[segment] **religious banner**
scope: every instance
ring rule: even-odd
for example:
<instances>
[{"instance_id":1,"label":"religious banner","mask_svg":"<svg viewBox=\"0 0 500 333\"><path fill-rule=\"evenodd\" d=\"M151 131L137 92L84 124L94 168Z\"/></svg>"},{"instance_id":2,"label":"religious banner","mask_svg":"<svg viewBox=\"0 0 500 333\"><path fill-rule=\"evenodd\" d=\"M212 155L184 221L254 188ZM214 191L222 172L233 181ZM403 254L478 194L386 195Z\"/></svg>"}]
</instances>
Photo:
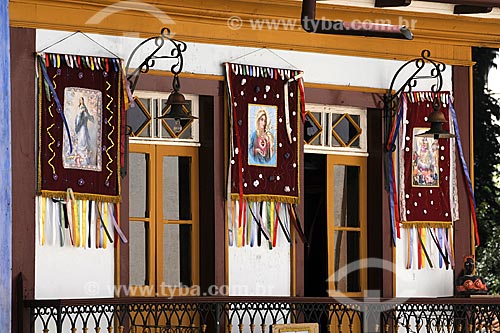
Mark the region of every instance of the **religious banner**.
<instances>
[{"instance_id":1,"label":"religious banner","mask_svg":"<svg viewBox=\"0 0 500 333\"><path fill-rule=\"evenodd\" d=\"M65 197L68 188L72 188L77 199L87 199L118 203L120 196L120 179L119 175L120 163L121 117L123 106L123 79L120 59L44 53L38 56L39 77L38 81L39 145L38 188L43 197Z\"/></svg>"},{"instance_id":2,"label":"religious banner","mask_svg":"<svg viewBox=\"0 0 500 333\"><path fill-rule=\"evenodd\" d=\"M463 157L451 94L447 92L410 92L401 94L399 107L388 143L388 151L394 145L396 149L394 153L389 153L388 167L391 219L394 239L401 238L400 228L407 230L403 236L407 250L407 268L415 267L421 269L426 267L453 268L454 264L453 253L453 238L452 229L453 223L459 219L458 206L458 195L456 175L457 166L455 161L456 147L458 149L465 176L468 178L468 171ZM446 139L422 134L428 131L430 126L428 119L435 106L444 116L446 121L443 125L443 130L450 132L453 137ZM469 183L468 193L473 202L473 193ZM471 209L475 218L473 204Z\"/></svg>"},{"instance_id":3,"label":"religious banner","mask_svg":"<svg viewBox=\"0 0 500 333\"><path fill-rule=\"evenodd\" d=\"M288 240L290 238L289 224L301 230L294 207L299 201L300 146L302 142L300 136L300 123L304 116L304 95L301 71L271 68L239 64L227 63L226 68L230 127L228 185L228 199L229 232L230 246L234 243L239 246L252 245L260 242L263 236L271 247L276 245L277 236L280 229Z\"/></svg>"},{"instance_id":4,"label":"religious banner","mask_svg":"<svg viewBox=\"0 0 500 333\"><path fill-rule=\"evenodd\" d=\"M124 119L124 113L128 99L125 93L126 85L121 59L113 58L47 53L41 53L37 55L38 91L38 164L37 191L38 229L41 245L46 243L46 231L51 234L51 239L59 239L61 246L67 243L74 246L90 247L91 243L98 247L105 247L106 240L112 241L112 231L116 230L123 241L127 241L119 228L116 204L120 201L120 174Z\"/></svg>"},{"instance_id":5,"label":"religious banner","mask_svg":"<svg viewBox=\"0 0 500 333\"><path fill-rule=\"evenodd\" d=\"M400 173L399 185L400 215L402 223L407 225L450 226L452 222L458 220L458 197L455 170L456 172L455 155L455 139L438 139L419 135L429 130L428 118L433 109L433 97L430 93L416 92L412 94L405 94L403 98L403 121L400 128L399 142L400 152L399 157ZM444 130L454 133L453 125L450 121L450 114L447 94L441 93L435 98L440 98L441 111L444 115L447 122L442 125Z\"/></svg>"}]
</instances>

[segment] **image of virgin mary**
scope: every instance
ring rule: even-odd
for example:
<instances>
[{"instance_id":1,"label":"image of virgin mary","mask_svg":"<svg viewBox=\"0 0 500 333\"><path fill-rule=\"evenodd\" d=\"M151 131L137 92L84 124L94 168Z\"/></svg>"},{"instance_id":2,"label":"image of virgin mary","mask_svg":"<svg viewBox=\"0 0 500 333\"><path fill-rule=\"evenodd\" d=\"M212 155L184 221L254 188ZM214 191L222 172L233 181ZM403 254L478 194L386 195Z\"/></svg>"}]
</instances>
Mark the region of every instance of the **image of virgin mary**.
<instances>
[{"instance_id":1,"label":"image of virgin mary","mask_svg":"<svg viewBox=\"0 0 500 333\"><path fill-rule=\"evenodd\" d=\"M255 118L255 129L250 133L249 140L249 165L276 166L276 158L275 135L271 130L271 120L269 115L265 108L259 108L256 113Z\"/></svg>"}]
</instances>

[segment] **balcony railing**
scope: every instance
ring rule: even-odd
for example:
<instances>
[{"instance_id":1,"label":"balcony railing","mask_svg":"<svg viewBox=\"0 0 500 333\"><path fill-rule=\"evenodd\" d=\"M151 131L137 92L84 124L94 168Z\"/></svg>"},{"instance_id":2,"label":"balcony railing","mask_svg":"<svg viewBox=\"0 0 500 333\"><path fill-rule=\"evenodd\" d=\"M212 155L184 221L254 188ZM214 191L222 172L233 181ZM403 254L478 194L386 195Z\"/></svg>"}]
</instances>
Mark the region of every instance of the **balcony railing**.
<instances>
[{"instance_id":1,"label":"balcony railing","mask_svg":"<svg viewBox=\"0 0 500 333\"><path fill-rule=\"evenodd\" d=\"M159 333L173 332L180 333L270 332L271 325L282 323L319 323L321 332L431 332L440 333L463 332L499 332L497 319L500 315L500 300L493 298L436 298L414 299L357 299L262 297L208 297L138 298L128 297L109 299L50 300L33 300L25 301L24 306L29 309L29 332L45 333L58 332L78 333L80 332Z\"/></svg>"}]
</instances>

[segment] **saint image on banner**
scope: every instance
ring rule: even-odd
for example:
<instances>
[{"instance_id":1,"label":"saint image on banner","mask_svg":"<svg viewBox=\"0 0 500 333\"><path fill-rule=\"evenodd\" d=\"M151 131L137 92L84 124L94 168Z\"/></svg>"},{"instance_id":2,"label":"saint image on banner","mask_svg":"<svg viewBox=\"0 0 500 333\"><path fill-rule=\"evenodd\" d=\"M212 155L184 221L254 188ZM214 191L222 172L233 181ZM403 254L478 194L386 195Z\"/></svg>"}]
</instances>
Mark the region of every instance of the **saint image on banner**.
<instances>
[{"instance_id":1,"label":"saint image on banner","mask_svg":"<svg viewBox=\"0 0 500 333\"><path fill-rule=\"evenodd\" d=\"M413 141L412 164L412 186L421 187L439 187L439 143L437 139L426 137L418 137L417 135L428 130L428 128L413 128Z\"/></svg>"},{"instance_id":2,"label":"saint image on banner","mask_svg":"<svg viewBox=\"0 0 500 333\"><path fill-rule=\"evenodd\" d=\"M63 166L67 169L76 169L96 171L101 171L102 167L102 147L101 132L102 110L102 95L101 91L96 90L72 87L65 88L64 112L70 131L73 149L70 152L70 147L66 132L64 132Z\"/></svg>"},{"instance_id":3,"label":"saint image on banner","mask_svg":"<svg viewBox=\"0 0 500 333\"><path fill-rule=\"evenodd\" d=\"M277 134L276 130L277 126L277 106L254 104L248 104L248 164L250 165L270 167L276 167L277 163L277 157L276 153L277 147Z\"/></svg>"}]
</instances>

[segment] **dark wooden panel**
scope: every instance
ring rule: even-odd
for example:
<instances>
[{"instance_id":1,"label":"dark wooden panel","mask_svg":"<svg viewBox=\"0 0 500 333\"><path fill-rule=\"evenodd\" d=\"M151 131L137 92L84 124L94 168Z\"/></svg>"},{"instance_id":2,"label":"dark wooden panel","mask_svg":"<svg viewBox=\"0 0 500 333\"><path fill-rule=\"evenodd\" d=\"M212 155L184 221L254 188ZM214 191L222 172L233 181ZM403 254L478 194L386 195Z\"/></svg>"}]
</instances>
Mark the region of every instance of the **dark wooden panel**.
<instances>
[{"instance_id":1,"label":"dark wooden panel","mask_svg":"<svg viewBox=\"0 0 500 333\"><path fill-rule=\"evenodd\" d=\"M453 66L453 89L455 101L454 101L464 156L470 171L473 167L470 158L470 124L472 120L470 118L470 107L469 86L470 82L469 73L469 68L464 66ZM460 166L460 160L457 152L456 160L457 166L457 173L460 220L455 223L454 228L454 232L455 260L456 264L455 277L459 275L461 270L464 256L472 254L471 233L471 212L469 208L465 177Z\"/></svg>"},{"instance_id":2,"label":"dark wooden panel","mask_svg":"<svg viewBox=\"0 0 500 333\"><path fill-rule=\"evenodd\" d=\"M180 91L182 93L190 93L199 95L220 96L219 91L220 89L218 80L185 78L180 74L180 82L181 86ZM168 95L172 90L172 76L155 75L151 74L141 75L137 85L136 90L140 90L160 92L164 92Z\"/></svg>"},{"instance_id":3,"label":"dark wooden panel","mask_svg":"<svg viewBox=\"0 0 500 333\"><path fill-rule=\"evenodd\" d=\"M121 196L122 198L120 206L120 226L125 235L129 240L129 200L124 199L129 197L129 180L128 175L121 179ZM115 237L116 241L120 242L120 258L118 259L119 263L119 272L115 272L115 274L119 274L119 279L120 285L129 285L129 243L122 243L117 236ZM127 163L128 159L126 156L125 163ZM120 288L122 293L125 291Z\"/></svg>"},{"instance_id":4,"label":"dark wooden panel","mask_svg":"<svg viewBox=\"0 0 500 333\"><path fill-rule=\"evenodd\" d=\"M35 200L36 180L35 173L36 167L35 146L37 130L35 124L35 71L34 62L35 40L35 29L11 28L11 105L12 122L11 126L12 136L12 251L12 264L13 290L16 290L16 279L19 274L24 274L22 295L13 292L13 305L20 297L29 298L34 298L35 266ZM13 311L13 331L17 330L17 315Z\"/></svg>"},{"instance_id":5,"label":"dark wooden panel","mask_svg":"<svg viewBox=\"0 0 500 333\"><path fill-rule=\"evenodd\" d=\"M358 107L383 109L383 94L352 91L342 90L330 90L315 88L305 88L305 94L307 103L314 103L332 105L345 105Z\"/></svg>"}]
</instances>

